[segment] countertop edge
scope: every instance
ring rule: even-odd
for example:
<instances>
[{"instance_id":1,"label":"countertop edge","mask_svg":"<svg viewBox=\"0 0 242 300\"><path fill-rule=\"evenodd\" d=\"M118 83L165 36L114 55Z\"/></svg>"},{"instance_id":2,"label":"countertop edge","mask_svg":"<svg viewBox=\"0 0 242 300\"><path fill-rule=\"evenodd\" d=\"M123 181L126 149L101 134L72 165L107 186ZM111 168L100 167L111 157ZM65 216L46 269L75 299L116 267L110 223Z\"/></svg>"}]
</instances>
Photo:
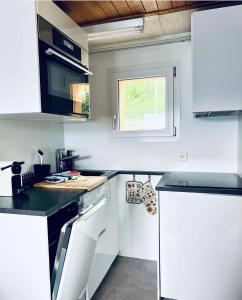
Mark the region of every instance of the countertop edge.
<instances>
[{"instance_id":1,"label":"countertop edge","mask_svg":"<svg viewBox=\"0 0 242 300\"><path fill-rule=\"evenodd\" d=\"M174 171L175 172L167 171L156 171L134 170L105 170L103 176L107 176L107 181L118 175L144 175L163 176L155 187L155 191L160 192L164 191L173 192L199 193L210 194L216 194L233 195L237 196L242 195L242 188L228 188L206 187L197 187L175 186L166 186L165 183L166 177L170 174L178 172ZM15 209L17 208L0 208L0 214L2 213L34 216L47 217L53 214L60 209L71 203L75 200L76 196L82 196L89 191L83 190L73 190L77 192L65 201L56 205L45 211L37 210ZM224 173L229 174L238 176L238 174L230 173ZM183 174L187 172L179 172ZM194 172L197 173L203 173L201 172ZM212 172L208 172L211 174Z\"/></svg>"},{"instance_id":2,"label":"countertop edge","mask_svg":"<svg viewBox=\"0 0 242 300\"><path fill-rule=\"evenodd\" d=\"M199 174L217 174L219 173L209 172L178 172L174 171L174 172L169 171L164 174L164 175L155 187L156 191L161 192L163 191L176 192L196 193L213 194L236 195L234 196L242 195L242 188L219 187L193 186L172 186L166 185L166 181L168 176L176 173L177 174L184 174L188 173ZM233 173L220 173L222 174L226 174L240 178L239 174Z\"/></svg>"}]
</instances>

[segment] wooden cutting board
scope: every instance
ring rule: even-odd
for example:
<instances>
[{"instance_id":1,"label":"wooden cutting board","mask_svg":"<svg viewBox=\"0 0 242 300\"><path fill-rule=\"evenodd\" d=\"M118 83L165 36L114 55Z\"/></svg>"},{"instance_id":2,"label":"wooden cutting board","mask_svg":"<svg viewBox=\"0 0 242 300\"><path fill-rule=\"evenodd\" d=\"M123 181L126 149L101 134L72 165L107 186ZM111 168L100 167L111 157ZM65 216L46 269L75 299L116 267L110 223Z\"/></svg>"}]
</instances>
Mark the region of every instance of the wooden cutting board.
<instances>
[{"instance_id":1,"label":"wooden cutting board","mask_svg":"<svg viewBox=\"0 0 242 300\"><path fill-rule=\"evenodd\" d=\"M52 184L45 182L36 183L34 186L35 187L42 188L61 189L83 189L89 191L90 191L107 181L107 178L103 176L84 176L88 179L87 180L73 181L60 183L56 184Z\"/></svg>"}]
</instances>

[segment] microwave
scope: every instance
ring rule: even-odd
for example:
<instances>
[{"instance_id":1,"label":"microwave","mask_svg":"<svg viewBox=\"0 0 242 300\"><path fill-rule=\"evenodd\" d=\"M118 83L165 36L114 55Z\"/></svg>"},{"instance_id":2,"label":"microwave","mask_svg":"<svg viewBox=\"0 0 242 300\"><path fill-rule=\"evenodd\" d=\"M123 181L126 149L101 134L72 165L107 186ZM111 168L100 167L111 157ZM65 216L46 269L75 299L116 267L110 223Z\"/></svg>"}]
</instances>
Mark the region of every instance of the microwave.
<instances>
[{"instance_id":1,"label":"microwave","mask_svg":"<svg viewBox=\"0 0 242 300\"><path fill-rule=\"evenodd\" d=\"M88 68L81 63L82 59L82 48L42 17L38 15L39 62L40 70L40 87L42 112L50 114L56 114L60 115L84 118L89 118L90 114L90 98L89 75L92 75Z\"/></svg>"}]
</instances>

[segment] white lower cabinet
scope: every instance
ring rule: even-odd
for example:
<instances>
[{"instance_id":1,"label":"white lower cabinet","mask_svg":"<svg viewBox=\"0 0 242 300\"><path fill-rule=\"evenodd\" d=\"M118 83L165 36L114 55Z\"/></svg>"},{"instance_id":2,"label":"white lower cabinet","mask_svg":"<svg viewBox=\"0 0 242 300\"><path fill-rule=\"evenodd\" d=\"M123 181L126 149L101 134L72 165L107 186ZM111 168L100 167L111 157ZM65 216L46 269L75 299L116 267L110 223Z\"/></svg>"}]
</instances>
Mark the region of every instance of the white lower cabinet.
<instances>
[{"instance_id":1,"label":"white lower cabinet","mask_svg":"<svg viewBox=\"0 0 242 300\"><path fill-rule=\"evenodd\" d=\"M159 192L160 204L160 296L166 298L180 300L242 300L242 295L242 197L238 196L210 194L173 192Z\"/></svg>"},{"instance_id":2,"label":"white lower cabinet","mask_svg":"<svg viewBox=\"0 0 242 300\"><path fill-rule=\"evenodd\" d=\"M63 268L58 275L59 284L52 298L51 291L49 265L49 251L47 217L0 213L0 234L1 238L0 253L0 300L46 300L57 299L69 300L78 297L80 291L86 291L86 283L88 280L87 291L87 300L91 299L119 252L119 219L117 194L118 188L118 176L116 176L102 186L105 191L105 195L101 201L85 214L76 219L74 219L67 248L65 240L60 240L60 244L66 254ZM85 195L96 196L98 189L102 192L101 187ZM62 258L60 256L59 264Z\"/></svg>"},{"instance_id":3,"label":"white lower cabinet","mask_svg":"<svg viewBox=\"0 0 242 300\"><path fill-rule=\"evenodd\" d=\"M118 185L118 175L106 182L109 186L108 201L106 207L106 227L100 234L99 240L98 240L95 252L91 270L88 283L87 294L87 299L89 300L93 295L97 289L119 252L119 224L118 201L117 197Z\"/></svg>"},{"instance_id":4,"label":"white lower cabinet","mask_svg":"<svg viewBox=\"0 0 242 300\"><path fill-rule=\"evenodd\" d=\"M47 218L40 216L20 215L16 214L0 213L0 234L1 238L0 247L0 300L51 300L50 285L49 262L48 243Z\"/></svg>"}]
</instances>

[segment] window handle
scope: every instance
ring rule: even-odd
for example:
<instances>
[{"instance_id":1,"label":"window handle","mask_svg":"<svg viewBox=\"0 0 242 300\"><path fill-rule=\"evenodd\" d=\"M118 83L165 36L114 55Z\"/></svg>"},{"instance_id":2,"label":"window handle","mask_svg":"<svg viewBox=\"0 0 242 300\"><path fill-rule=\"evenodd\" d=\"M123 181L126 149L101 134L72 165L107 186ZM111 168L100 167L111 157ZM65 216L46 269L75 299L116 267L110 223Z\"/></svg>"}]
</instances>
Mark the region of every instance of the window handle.
<instances>
[{"instance_id":1,"label":"window handle","mask_svg":"<svg viewBox=\"0 0 242 300\"><path fill-rule=\"evenodd\" d=\"M113 115L113 129L117 129L117 115L115 115L117 114Z\"/></svg>"}]
</instances>

